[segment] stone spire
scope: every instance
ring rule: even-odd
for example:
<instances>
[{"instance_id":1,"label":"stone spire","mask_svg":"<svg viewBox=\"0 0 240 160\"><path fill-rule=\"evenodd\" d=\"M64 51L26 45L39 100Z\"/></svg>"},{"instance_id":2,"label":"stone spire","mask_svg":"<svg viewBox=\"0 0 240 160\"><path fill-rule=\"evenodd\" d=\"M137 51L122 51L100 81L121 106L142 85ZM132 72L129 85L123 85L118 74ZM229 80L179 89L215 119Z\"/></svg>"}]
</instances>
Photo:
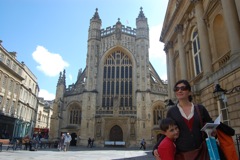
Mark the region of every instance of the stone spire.
<instances>
[{"instance_id":1,"label":"stone spire","mask_svg":"<svg viewBox=\"0 0 240 160\"><path fill-rule=\"evenodd\" d=\"M98 10L97 7L94 15L90 21L89 32L88 37L89 41L91 39L95 39L100 40L101 29L101 25L102 23L100 17L98 13Z\"/></svg>"},{"instance_id":2,"label":"stone spire","mask_svg":"<svg viewBox=\"0 0 240 160\"><path fill-rule=\"evenodd\" d=\"M91 20L101 20L98 13L98 9L97 7L94 15Z\"/></svg>"},{"instance_id":3,"label":"stone spire","mask_svg":"<svg viewBox=\"0 0 240 160\"><path fill-rule=\"evenodd\" d=\"M115 30L116 38L117 40L121 40L122 26L121 21L120 23L120 18L118 18L118 23L117 21Z\"/></svg>"},{"instance_id":4,"label":"stone spire","mask_svg":"<svg viewBox=\"0 0 240 160\"><path fill-rule=\"evenodd\" d=\"M65 69L64 68L63 75L61 71L59 75L58 84L56 85L60 85L63 84L65 87L66 82Z\"/></svg>"},{"instance_id":5,"label":"stone spire","mask_svg":"<svg viewBox=\"0 0 240 160\"><path fill-rule=\"evenodd\" d=\"M142 10L144 8L140 7L140 12L138 16L138 19L145 19L146 18Z\"/></svg>"},{"instance_id":6,"label":"stone spire","mask_svg":"<svg viewBox=\"0 0 240 160\"><path fill-rule=\"evenodd\" d=\"M149 38L149 29L147 19L144 14L142 10L143 9L141 6L140 11L138 17L137 19L136 17L136 24L137 28L136 37L137 39L142 38L150 39Z\"/></svg>"}]
</instances>

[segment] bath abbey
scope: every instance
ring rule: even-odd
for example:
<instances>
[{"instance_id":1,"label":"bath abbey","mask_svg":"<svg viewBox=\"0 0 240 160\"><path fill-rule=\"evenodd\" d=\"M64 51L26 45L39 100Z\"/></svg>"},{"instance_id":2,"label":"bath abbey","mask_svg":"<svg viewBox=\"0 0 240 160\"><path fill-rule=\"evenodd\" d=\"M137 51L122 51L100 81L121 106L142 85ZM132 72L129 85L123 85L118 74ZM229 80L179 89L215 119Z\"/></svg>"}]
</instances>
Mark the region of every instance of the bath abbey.
<instances>
[{"instance_id":1,"label":"bath abbey","mask_svg":"<svg viewBox=\"0 0 240 160\"><path fill-rule=\"evenodd\" d=\"M147 144L154 144L159 134L159 121L164 115L166 110L164 102L167 98L167 84L160 78L149 60L149 29L147 19L141 7L139 13L136 19L136 28L129 27L122 24L119 18L114 25L105 29L101 29L102 21L97 8L90 21L89 30L88 30L86 67L83 69L79 69L78 76L74 84L66 86L65 77L67 70L60 73L56 89L56 97L53 103L53 114L51 118L51 129L49 136L53 138L57 138L63 133L69 132L72 137L71 145L87 145L88 138L94 138L94 145L102 147L108 144L113 144L125 145L126 147L139 146L140 141L144 138Z\"/></svg>"}]
</instances>

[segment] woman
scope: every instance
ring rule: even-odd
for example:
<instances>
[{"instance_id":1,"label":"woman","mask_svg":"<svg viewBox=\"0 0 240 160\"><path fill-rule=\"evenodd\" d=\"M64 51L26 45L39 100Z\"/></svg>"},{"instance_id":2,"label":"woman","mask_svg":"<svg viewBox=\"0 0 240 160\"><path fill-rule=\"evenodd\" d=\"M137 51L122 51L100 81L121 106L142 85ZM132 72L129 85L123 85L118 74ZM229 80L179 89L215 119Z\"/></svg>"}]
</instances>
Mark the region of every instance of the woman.
<instances>
[{"instance_id":1,"label":"woman","mask_svg":"<svg viewBox=\"0 0 240 160\"><path fill-rule=\"evenodd\" d=\"M171 118L175 121L178 126L180 131L179 138L175 141L177 152L175 159L184 159L185 154L184 156L182 153L189 153L193 151L196 157L195 158L193 154L188 154L188 160L194 159L192 160L201 159L208 160L209 158L207 149L205 144L201 145L205 140L204 133L200 131L203 126L206 122L212 122L212 120L208 112L204 106L202 105L197 105L192 103L191 100L192 100L191 93L191 87L188 81L186 80L180 80L175 84L174 89L175 94L177 99L178 99L178 103L167 111L167 117ZM204 150L204 152L198 155L197 150L202 147L204 147L203 152ZM155 150L153 155L157 156ZM199 155L203 156L207 156L205 157L199 157Z\"/></svg>"}]
</instances>

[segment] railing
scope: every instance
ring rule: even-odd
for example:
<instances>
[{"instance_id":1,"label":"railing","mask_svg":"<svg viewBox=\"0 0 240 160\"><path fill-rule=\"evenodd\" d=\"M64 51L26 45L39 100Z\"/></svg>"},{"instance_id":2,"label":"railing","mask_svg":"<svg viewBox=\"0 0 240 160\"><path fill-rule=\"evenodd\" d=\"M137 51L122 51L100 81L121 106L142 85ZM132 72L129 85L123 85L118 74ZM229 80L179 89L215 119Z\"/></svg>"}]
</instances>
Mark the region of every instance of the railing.
<instances>
[{"instance_id":1,"label":"railing","mask_svg":"<svg viewBox=\"0 0 240 160\"><path fill-rule=\"evenodd\" d=\"M103 37L113 33L115 33L116 29L116 25L112 26L111 28L111 26L106 28L105 31L103 28L101 31L101 36ZM136 34L136 30L134 27L133 29L130 27L126 26L126 27L123 25L122 24L121 32L124 33L135 36Z\"/></svg>"},{"instance_id":2,"label":"railing","mask_svg":"<svg viewBox=\"0 0 240 160\"><path fill-rule=\"evenodd\" d=\"M240 157L240 134L236 134L236 139L238 152L238 156Z\"/></svg>"}]
</instances>

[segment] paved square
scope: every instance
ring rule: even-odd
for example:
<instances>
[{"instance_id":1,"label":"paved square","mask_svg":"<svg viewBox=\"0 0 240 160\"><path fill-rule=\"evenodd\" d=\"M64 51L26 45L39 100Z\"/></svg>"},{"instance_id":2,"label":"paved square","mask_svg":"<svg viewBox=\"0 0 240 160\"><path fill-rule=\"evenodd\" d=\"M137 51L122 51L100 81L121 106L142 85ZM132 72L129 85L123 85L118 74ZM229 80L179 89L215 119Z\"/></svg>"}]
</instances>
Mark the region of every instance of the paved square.
<instances>
[{"instance_id":1,"label":"paved square","mask_svg":"<svg viewBox=\"0 0 240 160\"><path fill-rule=\"evenodd\" d=\"M0 160L152 160L156 159L152 156L151 151L152 150L140 150L137 148L133 148L129 149L125 148L98 148L76 147L72 147L71 146L70 151L66 152L60 151L54 148L48 149L42 149L37 151L19 150L15 151L11 150L5 151L7 150L4 146L2 152L0 152Z\"/></svg>"}]
</instances>

